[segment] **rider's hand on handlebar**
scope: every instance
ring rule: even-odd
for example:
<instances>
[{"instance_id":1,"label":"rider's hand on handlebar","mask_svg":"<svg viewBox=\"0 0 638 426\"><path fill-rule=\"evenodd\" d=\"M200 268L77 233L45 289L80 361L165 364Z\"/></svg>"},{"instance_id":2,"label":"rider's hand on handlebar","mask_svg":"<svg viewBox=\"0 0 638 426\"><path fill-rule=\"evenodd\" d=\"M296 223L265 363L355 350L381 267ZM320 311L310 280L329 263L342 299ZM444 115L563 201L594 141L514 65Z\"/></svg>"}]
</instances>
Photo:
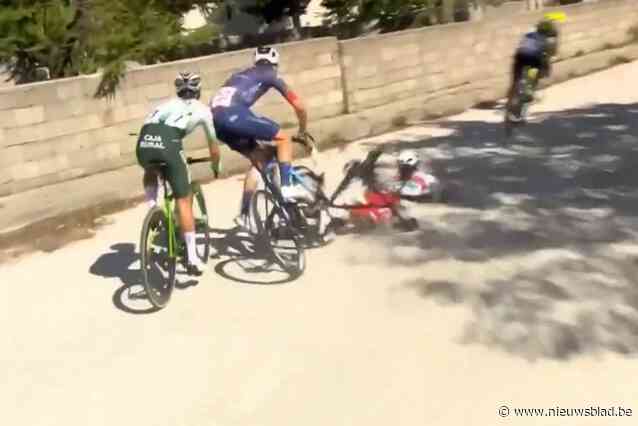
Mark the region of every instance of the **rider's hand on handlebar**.
<instances>
[{"instance_id":1,"label":"rider's hand on handlebar","mask_svg":"<svg viewBox=\"0 0 638 426\"><path fill-rule=\"evenodd\" d=\"M293 137L293 141L302 144L306 149L306 153L311 153L313 149L312 138L307 131L301 130Z\"/></svg>"},{"instance_id":2,"label":"rider's hand on handlebar","mask_svg":"<svg viewBox=\"0 0 638 426\"><path fill-rule=\"evenodd\" d=\"M294 142L300 143L305 145L307 142L307 132L305 131L299 130L296 135L294 135L292 139L293 139Z\"/></svg>"}]
</instances>

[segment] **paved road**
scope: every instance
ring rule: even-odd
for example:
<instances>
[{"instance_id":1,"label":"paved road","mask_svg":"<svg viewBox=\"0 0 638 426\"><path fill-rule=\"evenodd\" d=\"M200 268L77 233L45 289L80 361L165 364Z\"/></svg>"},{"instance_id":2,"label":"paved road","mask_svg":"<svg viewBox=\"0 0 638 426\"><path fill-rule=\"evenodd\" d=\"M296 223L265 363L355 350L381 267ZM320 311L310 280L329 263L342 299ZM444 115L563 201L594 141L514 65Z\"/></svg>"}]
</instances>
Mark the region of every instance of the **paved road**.
<instances>
[{"instance_id":1,"label":"paved road","mask_svg":"<svg viewBox=\"0 0 638 426\"><path fill-rule=\"evenodd\" d=\"M638 148L638 64L632 63L553 87L534 109L534 120L504 147L497 108L476 109L436 123L426 123L325 153L322 162L333 184L345 159L362 156L371 145L395 141L397 146L411 146L432 157L438 170L456 186L449 206L412 206L422 226L416 233L343 236L325 249L309 252L307 273L297 281L275 285L245 284L223 277L213 269L196 285L177 290L172 303L162 312L146 314L144 302L128 300L126 288L140 282L135 247L144 206L104 218L93 236L48 253L37 253L0 265L0 335L0 393L2 425L132 425L157 426L376 425L481 426L501 424L522 425L631 425L638 415L637 373L638 329L636 152ZM205 189L212 211L218 269L238 240L227 232L237 206L241 182L235 177L208 184ZM514 408L585 408L591 406L632 408L634 417L515 417ZM241 269L231 260L221 269L230 277L240 277ZM512 409L505 420L497 412L503 404ZM264 274L251 277L268 282L281 278Z\"/></svg>"}]
</instances>

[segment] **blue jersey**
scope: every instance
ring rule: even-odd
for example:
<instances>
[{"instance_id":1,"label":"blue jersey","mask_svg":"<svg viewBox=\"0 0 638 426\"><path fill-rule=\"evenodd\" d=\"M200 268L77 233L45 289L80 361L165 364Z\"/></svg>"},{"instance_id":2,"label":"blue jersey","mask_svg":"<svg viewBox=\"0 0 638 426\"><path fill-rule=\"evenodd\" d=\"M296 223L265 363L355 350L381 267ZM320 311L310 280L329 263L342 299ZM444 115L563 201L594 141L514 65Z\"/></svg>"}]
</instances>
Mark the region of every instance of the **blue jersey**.
<instances>
[{"instance_id":1,"label":"blue jersey","mask_svg":"<svg viewBox=\"0 0 638 426\"><path fill-rule=\"evenodd\" d=\"M280 92L282 96L287 97L289 93L288 87L284 81L277 76L276 68L269 66L258 65L234 74L225 82L223 86L217 93L210 103L211 108L238 106L250 107L254 105L269 89L273 88Z\"/></svg>"},{"instance_id":2,"label":"blue jersey","mask_svg":"<svg viewBox=\"0 0 638 426\"><path fill-rule=\"evenodd\" d=\"M537 56L539 57L543 55L547 52L548 45L548 41L545 36L542 35L537 32L531 32L524 35L517 49L517 53L530 56Z\"/></svg>"}]
</instances>

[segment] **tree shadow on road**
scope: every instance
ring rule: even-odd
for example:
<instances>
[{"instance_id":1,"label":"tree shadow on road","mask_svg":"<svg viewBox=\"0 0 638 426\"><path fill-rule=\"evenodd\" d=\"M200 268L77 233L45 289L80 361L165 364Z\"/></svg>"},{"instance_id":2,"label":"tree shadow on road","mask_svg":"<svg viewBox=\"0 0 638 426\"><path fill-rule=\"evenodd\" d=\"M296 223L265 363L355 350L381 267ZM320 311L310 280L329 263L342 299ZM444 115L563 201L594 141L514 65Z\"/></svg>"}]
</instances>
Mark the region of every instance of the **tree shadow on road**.
<instances>
[{"instance_id":1,"label":"tree shadow on road","mask_svg":"<svg viewBox=\"0 0 638 426\"><path fill-rule=\"evenodd\" d=\"M421 230L413 234L393 236L389 245L396 248L389 256L390 263L413 267L446 267L454 269L447 279L416 278L406 284L427 299L468 306L474 316L463 332L462 342L483 344L530 358L547 357L557 359L604 350L625 354L638 354L638 288L634 277L638 276L638 188L638 104L601 104L582 108L543 114L518 130L518 136L505 146L492 144L502 141L502 124L476 121L446 121L439 124L453 132L448 136L413 142L399 142L399 147L417 149L432 158L436 172L457 188L451 196L451 209L437 215L421 208ZM468 277L460 282L458 276Z\"/></svg>"}]
</instances>

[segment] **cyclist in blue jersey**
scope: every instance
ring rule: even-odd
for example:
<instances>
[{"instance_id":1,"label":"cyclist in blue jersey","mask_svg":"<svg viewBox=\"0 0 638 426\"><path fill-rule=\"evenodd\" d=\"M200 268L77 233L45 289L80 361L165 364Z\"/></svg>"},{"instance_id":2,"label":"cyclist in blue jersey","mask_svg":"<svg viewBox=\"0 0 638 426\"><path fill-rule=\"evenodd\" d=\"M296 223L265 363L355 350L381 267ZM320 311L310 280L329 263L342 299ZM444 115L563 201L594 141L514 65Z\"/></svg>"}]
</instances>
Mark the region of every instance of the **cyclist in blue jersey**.
<instances>
[{"instance_id":1,"label":"cyclist in blue jersey","mask_svg":"<svg viewBox=\"0 0 638 426\"><path fill-rule=\"evenodd\" d=\"M556 55L558 46L558 29L552 19L545 18L537 24L536 31L525 34L517 48L514 56L512 78L511 86L508 92L509 98L515 89L517 81L519 80L525 67L531 67L539 70L538 76L533 83L535 88L540 79L549 76L551 71L550 60L552 56ZM528 101L532 101L533 97L532 93L528 93ZM509 117L514 120L520 119L517 117Z\"/></svg>"},{"instance_id":2,"label":"cyclist in blue jersey","mask_svg":"<svg viewBox=\"0 0 638 426\"><path fill-rule=\"evenodd\" d=\"M254 55L254 66L233 74L210 101L217 137L231 148L263 167L272 157L272 147L276 148L276 154L279 165L282 194L288 201L307 197L306 191L298 185L291 185L291 164L293 152L291 138L281 130L279 125L272 120L255 114L250 108L272 87L285 98L295 111L299 124L299 137L305 137L307 126L307 112L300 99L278 75L279 53L273 47L258 47ZM235 223L242 228L248 228L248 216L251 197L258 187L259 175L253 166L246 174L240 212L239 216L235 219Z\"/></svg>"}]
</instances>

